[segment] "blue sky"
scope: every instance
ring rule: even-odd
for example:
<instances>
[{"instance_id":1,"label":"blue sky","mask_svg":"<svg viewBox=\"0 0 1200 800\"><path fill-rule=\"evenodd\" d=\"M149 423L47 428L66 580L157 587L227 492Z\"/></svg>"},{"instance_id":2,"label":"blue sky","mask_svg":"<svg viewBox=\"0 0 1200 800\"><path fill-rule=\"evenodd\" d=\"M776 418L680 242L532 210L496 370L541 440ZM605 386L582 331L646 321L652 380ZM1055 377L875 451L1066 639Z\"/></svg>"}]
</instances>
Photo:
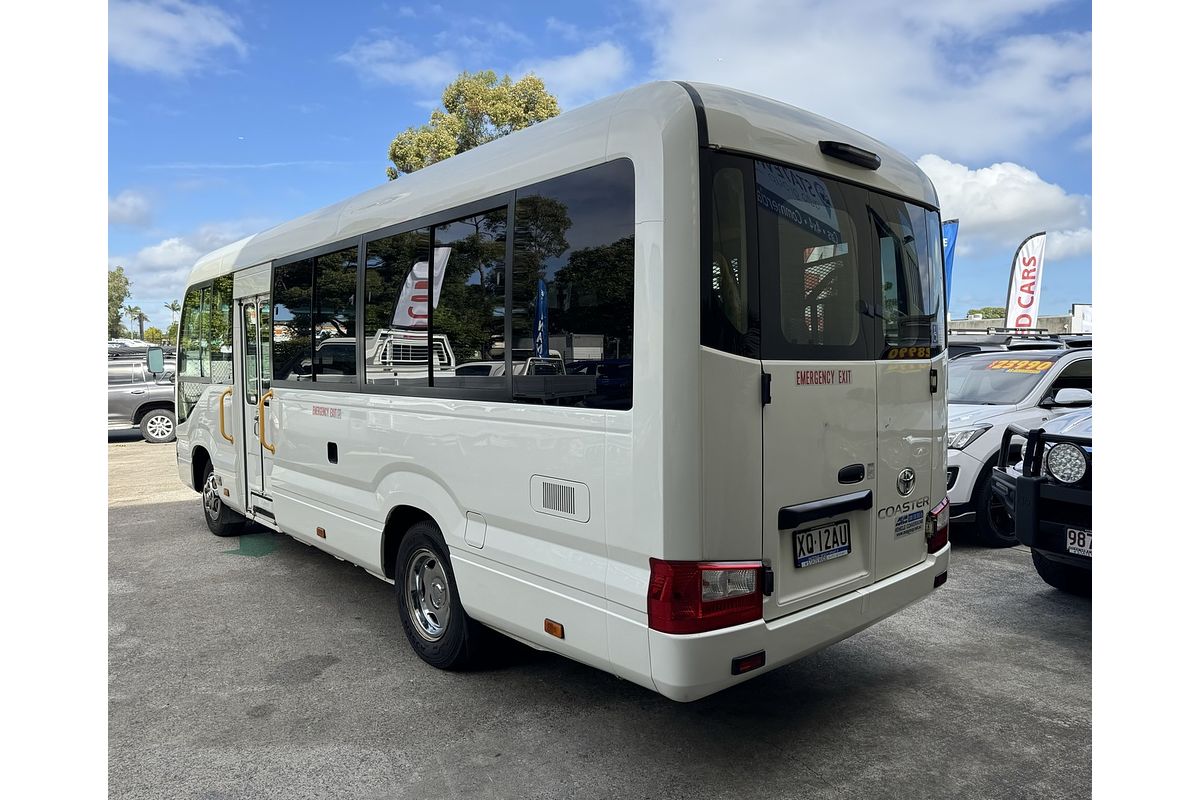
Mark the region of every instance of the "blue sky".
<instances>
[{"instance_id":1,"label":"blue sky","mask_svg":"<svg viewBox=\"0 0 1200 800\"><path fill-rule=\"evenodd\" d=\"M1065 313L1073 302L1091 302L1091 6L1087 2L1043 0L928 0L908 8L891 0L804 0L800 2L644 2L599 4L471 2L425 6L390 3L258 3L239 1L115 0L109 4L108 126L109 266L122 264L132 279L132 299L163 329L172 317L162 304L181 297L188 270L201 254L236 239L385 182L386 150L397 131L426 122L445 85L461 71L487 69L518 76L531 70L544 79L565 110L642 82L663 78L719 83L765 95L832 117L903 150L931 175L942 199L944 217L962 219L950 307L955 318L977 305L1003 305L1012 253L1027 233L1050 230L1041 312Z\"/></svg>"}]
</instances>

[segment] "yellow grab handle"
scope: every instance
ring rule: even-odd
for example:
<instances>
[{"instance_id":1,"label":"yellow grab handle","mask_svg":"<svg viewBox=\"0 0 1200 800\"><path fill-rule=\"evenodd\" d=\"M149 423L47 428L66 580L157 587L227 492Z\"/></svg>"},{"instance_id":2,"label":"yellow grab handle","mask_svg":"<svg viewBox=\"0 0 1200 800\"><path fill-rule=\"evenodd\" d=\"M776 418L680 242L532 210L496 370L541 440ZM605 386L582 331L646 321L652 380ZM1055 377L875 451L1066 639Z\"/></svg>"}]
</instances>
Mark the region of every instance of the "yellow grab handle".
<instances>
[{"instance_id":1,"label":"yellow grab handle","mask_svg":"<svg viewBox=\"0 0 1200 800\"><path fill-rule=\"evenodd\" d=\"M261 446L267 450L274 454L276 450L275 446L267 442L265 438L266 420L264 410L266 400L273 396L273 390L269 390L260 397L258 406L259 426L259 437Z\"/></svg>"},{"instance_id":2,"label":"yellow grab handle","mask_svg":"<svg viewBox=\"0 0 1200 800\"><path fill-rule=\"evenodd\" d=\"M233 388L229 387L221 395L219 399L219 428L221 436L233 445L235 439L226 433L225 426L225 397L232 396Z\"/></svg>"}]
</instances>

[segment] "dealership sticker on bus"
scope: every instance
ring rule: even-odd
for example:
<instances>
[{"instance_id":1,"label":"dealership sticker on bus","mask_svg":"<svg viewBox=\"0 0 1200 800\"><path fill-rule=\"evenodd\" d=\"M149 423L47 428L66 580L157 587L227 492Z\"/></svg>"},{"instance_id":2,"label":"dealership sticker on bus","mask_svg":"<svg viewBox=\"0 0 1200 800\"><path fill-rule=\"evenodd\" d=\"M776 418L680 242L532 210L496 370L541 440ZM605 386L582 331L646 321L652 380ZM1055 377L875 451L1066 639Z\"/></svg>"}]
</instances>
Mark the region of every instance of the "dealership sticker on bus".
<instances>
[{"instance_id":1,"label":"dealership sticker on bus","mask_svg":"<svg viewBox=\"0 0 1200 800\"><path fill-rule=\"evenodd\" d=\"M895 522L895 537L901 537L924 530L924 511L918 510L896 517Z\"/></svg>"},{"instance_id":2,"label":"dealership sticker on bus","mask_svg":"<svg viewBox=\"0 0 1200 800\"><path fill-rule=\"evenodd\" d=\"M1031 360L1019 360L1010 359L993 361L988 367L989 370L1001 370L1007 373L1028 374L1037 374L1049 370L1052 365L1051 361Z\"/></svg>"}]
</instances>

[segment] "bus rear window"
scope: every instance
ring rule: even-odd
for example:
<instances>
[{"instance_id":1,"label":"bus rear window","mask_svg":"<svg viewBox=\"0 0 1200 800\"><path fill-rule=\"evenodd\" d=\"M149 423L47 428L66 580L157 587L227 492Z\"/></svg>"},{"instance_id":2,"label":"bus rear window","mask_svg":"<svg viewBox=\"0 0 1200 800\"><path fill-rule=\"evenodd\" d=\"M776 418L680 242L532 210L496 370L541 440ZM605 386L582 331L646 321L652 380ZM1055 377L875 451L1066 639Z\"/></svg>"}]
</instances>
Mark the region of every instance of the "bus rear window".
<instances>
[{"instance_id":1,"label":"bus rear window","mask_svg":"<svg viewBox=\"0 0 1200 800\"><path fill-rule=\"evenodd\" d=\"M867 192L788 167L759 161L755 165L756 193L762 290L763 359L808 359L837 360L870 358L871 332L860 309L871 296L872 280L869 255L861 251L858 227L850 210L866 206Z\"/></svg>"},{"instance_id":2,"label":"bus rear window","mask_svg":"<svg viewBox=\"0 0 1200 800\"><path fill-rule=\"evenodd\" d=\"M936 355L944 348L941 233L937 214L912 204L886 197L874 196L869 212L874 232L878 238L883 297L883 350L901 347L929 348L929 355Z\"/></svg>"}]
</instances>

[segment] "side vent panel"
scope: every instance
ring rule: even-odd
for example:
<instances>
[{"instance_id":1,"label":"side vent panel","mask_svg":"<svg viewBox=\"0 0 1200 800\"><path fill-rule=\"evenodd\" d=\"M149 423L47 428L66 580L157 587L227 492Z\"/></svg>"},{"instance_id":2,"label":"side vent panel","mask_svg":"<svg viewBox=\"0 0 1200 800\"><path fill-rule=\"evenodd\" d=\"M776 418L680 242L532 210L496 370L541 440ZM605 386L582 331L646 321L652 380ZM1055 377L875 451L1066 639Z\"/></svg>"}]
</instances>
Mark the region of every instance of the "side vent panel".
<instances>
[{"instance_id":1,"label":"side vent panel","mask_svg":"<svg viewBox=\"0 0 1200 800\"><path fill-rule=\"evenodd\" d=\"M530 502L535 511L550 515L574 520L580 522L587 522L590 518L590 492L585 484L539 475L533 475L530 482Z\"/></svg>"}]
</instances>

